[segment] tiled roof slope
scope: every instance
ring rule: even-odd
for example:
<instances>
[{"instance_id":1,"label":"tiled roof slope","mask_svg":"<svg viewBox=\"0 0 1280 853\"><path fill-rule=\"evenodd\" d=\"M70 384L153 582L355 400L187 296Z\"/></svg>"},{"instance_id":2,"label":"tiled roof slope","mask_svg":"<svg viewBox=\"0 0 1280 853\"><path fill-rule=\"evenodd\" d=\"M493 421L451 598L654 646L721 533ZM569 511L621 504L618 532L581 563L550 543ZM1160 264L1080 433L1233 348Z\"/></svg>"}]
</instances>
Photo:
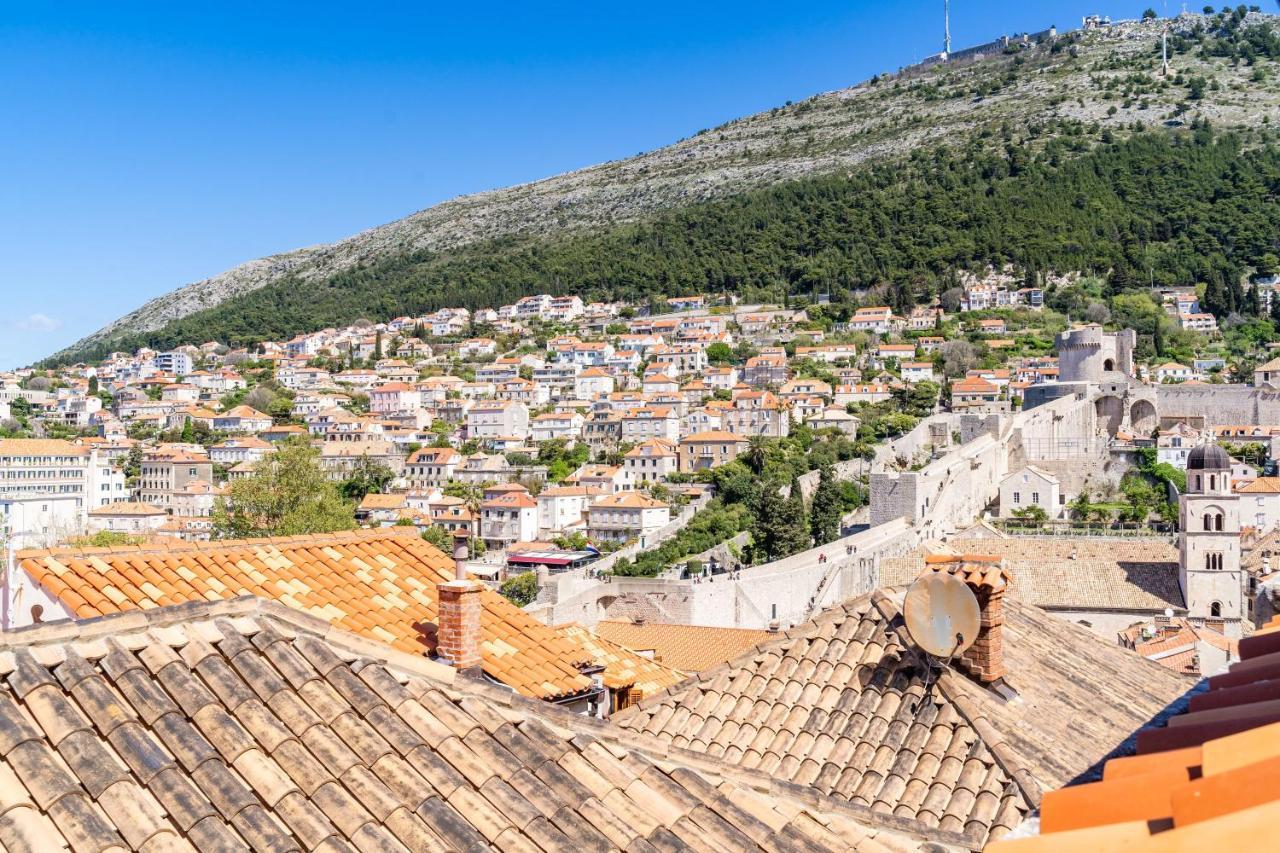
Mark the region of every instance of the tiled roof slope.
<instances>
[{"instance_id":1,"label":"tiled roof slope","mask_svg":"<svg viewBox=\"0 0 1280 853\"><path fill-rule=\"evenodd\" d=\"M1095 541L1075 538L1008 537L951 539L943 549L956 553L983 553L1002 557L1004 567L1014 576L1013 594L1036 606L1046 608L1157 611L1185 608L1178 580L1178 553L1176 545L1157 539L1112 539ZM882 560L882 583L889 586L910 583L919 572L921 553Z\"/></svg>"},{"instance_id":2,"label":"tiled roof slope","mask_svg":"<svg viewBox=\"0 0 1280 853\"><path fill-rule=\"evenodd\" d=\"M408 653L435 652L438 605L437 583L450 580L454 572L452 559L421 539L413 528L395 528L267 539L65 551L24 551L17 556L23 569L81 618L192 601L218 600L248 594L276 600ZM591 682L577 667L591 662L582 649L491 590L483 591L483 664L485 673L531 697L549 699L590 690Z\"/></svg>"},{"instance_id":3,"label":"tiled roof slope","mask_svg":"<svg viewBox=\"0 0 1280 853\"><path fill-rule=\"evenodd\" d=\"M911 820L924 829L960 833L977 846L1003 836L1037 805L1043 788L1062 785L1091 766L1186 690L1185 682L1175 674L1124 649L1102 643L1082 629L1015 600L1005 600L1004 650L1008 681L1019 697L1008 702L965 678L947 671L926 691L925 669L902 625L899 590L871 594L827 610L778 639L613 717L616 723L687 749L726 759L880 812Z\"/></svg>"},{"instance_id":4,"label":"tiled roof slope","mask_svg":"<svg viewBox=\"0 0 1280 853\"><path fill-rule=\"evenodd\" d=\"M248 598L177 606L77 623L53 623L0 636L0 846L10 851L322 850L326 851L567 850L853 850L882 851L916 849L921 843L893 830L863 823L840 803L791 796L766 777L704 760L689 763L663 756L661 745L474 679L456 676L453 670L347 633L277 603Z\"/></svg>"},{"instance_id":5,"label":"tiled roof slope","mask_svg":"<svg viewBox=\"0 0 1280 853\"><path fill-rule=\"evenodd\" d=\"M1274 698L1280 691L1280 618L1275 618L1240 643L1241 660L1203 683L1182 714L1169 718L1167 726L1146 728L1136 733L1137 754L1107 761L1101 780L1049 792L1043 797L1039 835L992 845L992 853L1046 853L1050 851L1123 849L1127 851L1262 850L1275 848L1275 828L1280 818L1280 708Z\"/></svg>"},{"instance_id":6,"label":"tiled roof slope","mask_svg":"<svg viewBox=\"0 0 1280 853\"><path fill-rule=\"evenodd\" d=\"M655 659L668 666L689 673L700 672L731 659L758 644L776 638L777 634L763 630L713 627L646 622L639 624L629 621L614 621L602 620L595 625L595 633L603 638L641 652L652 651Z\"/></svg>"},{"instance_id":7,"label":"tiled roof slope","mask_svg":"<svg viewBox=\"0 0 1280 853\"><path fill-rule=\"evenodd\" d=\"M647 658L635 651L596 635L580 624L575 623L557 627L561 635L578 644L591 659L606 667L603 677L606 686L613 689L630 687L633 699L656 694L682 681L683 675L670 667Z\"/></svg>"}]
</instances>

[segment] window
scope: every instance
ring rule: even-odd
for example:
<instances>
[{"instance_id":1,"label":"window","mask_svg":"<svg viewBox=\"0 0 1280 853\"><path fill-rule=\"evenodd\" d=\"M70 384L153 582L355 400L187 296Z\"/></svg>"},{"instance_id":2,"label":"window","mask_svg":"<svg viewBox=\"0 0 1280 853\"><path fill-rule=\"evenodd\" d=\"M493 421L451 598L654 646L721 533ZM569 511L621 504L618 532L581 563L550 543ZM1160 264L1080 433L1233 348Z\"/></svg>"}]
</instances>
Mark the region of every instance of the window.
<instances>
[{"instance_id":1,"label":"window","mask_svg":"<svg viewBox=\"0 0 1280 853\"><path fill-rule=\"evenodd\" d=\"M1040 504L1040 496L1039 492L1033 492L1031 496L1031 504Z\"/></svg>"},{"instance_id":2,"label":"window","mask_svg":"<svg viewBox=\"0 0 1280 853\"><path fill-rule=\"evenodd\" d=\"M1012 496L1012 500L1015 505L1020 504L1020 492L1014 492Z\"/></svg>"},{"instance_id":3,"label":"window","mask_svg":"<svg viewBox=\"0 0 1280 853\"><path fill-rule=\"evenodd\" d=\"M1222 612L1221 602L1215 601L1211 603L1210 610L1210 618L1221 618Z\"/></svg>"}]
</instances>

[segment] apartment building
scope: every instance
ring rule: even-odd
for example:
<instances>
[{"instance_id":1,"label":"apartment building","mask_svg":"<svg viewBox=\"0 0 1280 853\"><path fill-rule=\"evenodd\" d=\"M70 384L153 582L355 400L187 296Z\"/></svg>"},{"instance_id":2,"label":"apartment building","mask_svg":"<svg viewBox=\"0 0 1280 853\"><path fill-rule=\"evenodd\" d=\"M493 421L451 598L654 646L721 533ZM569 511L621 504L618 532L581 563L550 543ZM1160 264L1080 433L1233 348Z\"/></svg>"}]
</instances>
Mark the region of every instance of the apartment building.
<instances>
[{"instance_id":1,"label":"apartment building","mask_svg":"<svg viewBox=\"0 0 1280 853\"><path fill-rule=\"evenodd\" d=\"M687 474L716 467L733 462L748 448L749 440L745 436L723 430L710 430L686 436L678 445L679 470Z\"/></svg>"},{"instance_id":2,"label":"apartment building","mask_svg":"<svg viewBox=\"0 0 1280 853\"><path fill-rule=\"evenodd\" d=\"M767 391L760 392L743 392L732 400L732 407L724 412L722 423L726 431L748 436L761 435L772 437L786 437L789 433L790 421L789 414L775 395Z\"/></svg>"},{"instance_id":3,"label":"apartment building","mask_svg":"<svg viewBox=\"0 0 1280 853\"><path fill-rule=\"evenodd\" d=\"M668 504L634 491L603 495L588 508L588 537L603 541L625 541L637 538L641 539L667 525L670 520L670 510Z\"/></svg>"},{"instance_id":4,"label":"apartment building","mask_svg":"<svg viewBox=\"0 0 1280 853\"><path fill-rule=\"evenodd\" d=\"M442 486L454 478L454 473L463 460L462 454L452 448L422 448L410 455L405 466L404 475L410 489L418 490Z\"/></svg>"},{"instance_id":5,"label":"apartment building","mask_svg":"<svg viewBox=\"0 0 1280 853\"><path fill-rule=\"evenodd\" d=\"M649 439L637 445L624 455L624 469L629 472L631 479L635 483L658 482L666 480L667 475L678 471L678 456L676 443L668 439Z\"/></svg>"},{"instance_id":6,"label":"apartment building","mask_svg":"<svg viewBox=\"0 0 1280 853\"><path fill-rule=\"evenodd\" d=\"M91 445L62 440L44 439L0 439L0 497L17 499L43 495L68 496L75 499L81 525L86 521L88 511L127 497L123 472L115 468L108 458Z\"/></svg>"},{"instance_id":7,"label":"apartment building","mask_svg":"<svg viewBox=\"0 0 1280 853\"><path fill-rule=\"evenodd\" d=\"M509 400L477 401L466 415L466 433L468 438L482 440L503 437L526 437L529 433L529 409L523 402Z\"/></svg>"},{"instance_id":8,"label":"apartment building","mask_svg":"<svg viewBox=\"0 0 1280 853\"><path fill-rule=\"evenodd\" d=\"M511 491L481 503L481 537L489 548L504 548L516 542L536 540L538 532L538 502L526 493Z\"/></svg>"},{"instance_id":9,"label":"apartment building","mask_svg":"<svg viewBox=\"0 0 1280 853\"><path fill-rule=\"evenodd\" d=\"M621 437L624 442L639 442L651 438L662 438L674 441L679 439L679 416L671 407L650 407L646 406L628 410L621 417Z\"/></svg>"},{"instance_id":10,"label":"apartment building","mask_svg":"<svg viewBox=\"0 0 1280 853\"><path fill-rule=\"evenodd\" d=\"M137 483L137 500L158 508L172 515L176 512L175 495L193 481L211 482L213 478L212 461L206 456L199 456L182 449L174 450L161 449L144 454Z\"/></svg>"}]
</instances>

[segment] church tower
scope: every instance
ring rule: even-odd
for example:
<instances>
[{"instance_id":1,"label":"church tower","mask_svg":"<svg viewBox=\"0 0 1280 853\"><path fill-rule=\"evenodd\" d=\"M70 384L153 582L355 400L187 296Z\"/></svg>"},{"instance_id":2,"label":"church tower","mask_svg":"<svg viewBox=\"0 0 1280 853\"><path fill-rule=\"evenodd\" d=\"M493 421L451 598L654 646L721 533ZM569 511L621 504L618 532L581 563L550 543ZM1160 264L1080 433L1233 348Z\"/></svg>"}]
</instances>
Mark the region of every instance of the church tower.
<instances>
[{"instance_id":1,"label":"church tower","mask_svg":"<svg viewBox=\"0 0 1280 853\"><path fill-rule=\"evenodd\" d=\"M1229 637L1239 637L1245 612L1240 547L1240 499L1231 488L1231 460L1228 454L1216 444L1205 444L1192 450L1187 457L1187 490L1180 500L1180 565L1179 582L1189 617L1194 620L1222 620L1224 633Z\"/></svg>"}]
</instances>

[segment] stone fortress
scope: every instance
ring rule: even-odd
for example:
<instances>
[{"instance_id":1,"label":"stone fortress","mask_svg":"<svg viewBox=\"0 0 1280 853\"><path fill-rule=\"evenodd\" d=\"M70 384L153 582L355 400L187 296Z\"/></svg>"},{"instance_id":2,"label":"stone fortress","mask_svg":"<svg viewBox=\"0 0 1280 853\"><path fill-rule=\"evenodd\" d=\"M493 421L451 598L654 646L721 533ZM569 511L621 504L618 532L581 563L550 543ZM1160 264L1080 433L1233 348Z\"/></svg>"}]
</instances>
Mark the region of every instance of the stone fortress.
<instances>
[{"instance_id":1,"label":"stone fortress","mask_svg":"<svg viewBox=\"0 0 1280 853\"><path fill-rule=\"evenodd\" d=\"M1059 382L1029 387L1024 396L1024 407L1029 410L1055 399L1084 396L1092 401L1100 423L1111 437L1122 431L1135 436L1147 437L1159 426L1181 421L1197 427L1231 424L1280 422L1280 390L1243 384L1147 384L1137 381L1133 363L1136 335L1132 329L1109 333L1096 325L1061 332L1055 340L1059 355Z\"/></svg>"}]
</instances>

